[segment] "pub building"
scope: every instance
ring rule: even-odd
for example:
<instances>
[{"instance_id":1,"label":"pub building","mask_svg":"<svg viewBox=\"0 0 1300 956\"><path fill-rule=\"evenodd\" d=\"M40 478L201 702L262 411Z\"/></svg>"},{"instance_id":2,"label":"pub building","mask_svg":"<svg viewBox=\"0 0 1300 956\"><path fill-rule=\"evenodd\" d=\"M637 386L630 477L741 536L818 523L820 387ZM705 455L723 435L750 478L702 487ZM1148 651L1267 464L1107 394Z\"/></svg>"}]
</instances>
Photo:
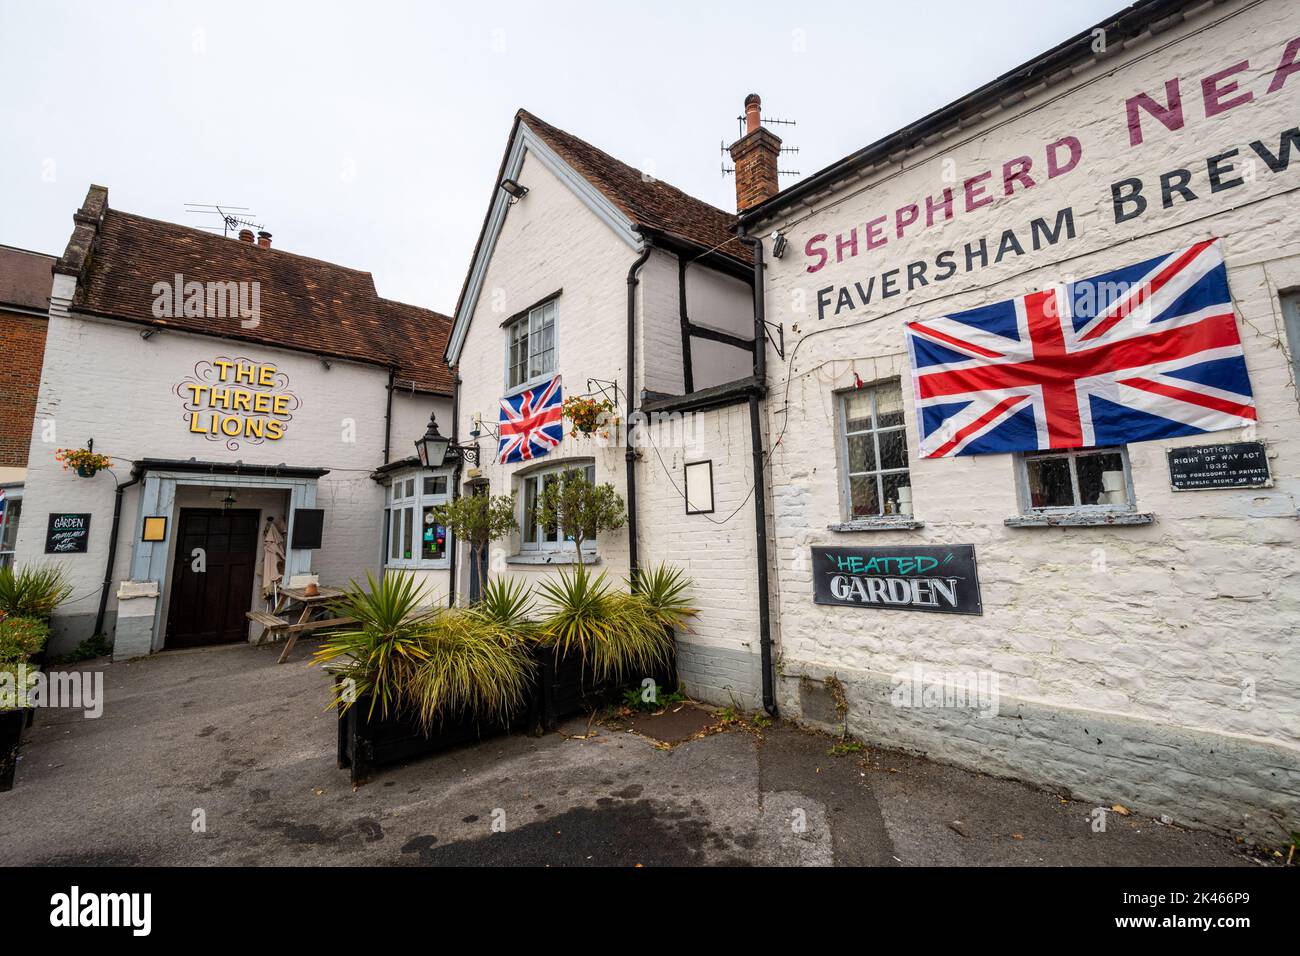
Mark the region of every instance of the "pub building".
<instances>
[{"instance_id":1,"label":"pub building","mask_svg":"<svg viewBox=\"0 0 1300 956\"><path fill-rule=\"evenodd\" d=\"M1217 2L1138 3L975 91L741 211L740 229L762 239L763 319L784 330L784 354L767 344L773 614L779 625L778 705L783 715L833 727L840 721L827 678L842 686L849 730L863 739L1151 814L1276 840L1300 822L1300 670L1295 643L1300 611L1300 393L1300 241L1295 232L1300 166L1300 4Z\"/></svg>"},{"instance_id":2,"label":"pub building","mask_svg":"<svg viewBox=\"0 0 1300 956\"><path fill-rule=\"evenodd\" d=\"M16 563L58 562L74 589L53 617L52 651L61 654L95 633L110 635L116 660L165 649L264 639L285 586L341 587L389 567L416 570L433 601L449 599L450 542L430 511L449 497L451 468L423 468L414 452L433 415L450 424L453 377L442 359L450 321L439 313L381 298L369 273L298 255L273 245L269 232L226 237L110 208L107 188L92 186L76 215L66 251L54 264L46 340L28 453ZM100 470L64 467L64 449L88 449L109 459Z\"/></svg>"},{"instance_id":3,"label":"pub building","mask_svg":"<svg viewBox=\"0 0 1300 956\"><path fill-rule=\"evenodd\" d=\"M1300 246L1290 234L1300 173L1300 7L1277 0L1152 0L1132 6L928 116L781 190L777 165L783 146L751 94L733 157L738 212L716 209L525 111L516 114L452 319L378 299L366 274L111 211L93 189L56 273L18 549L20 562L84 540L87 552L61 555L79 587L59 618L65 642L101 629L92 602L106 593L119 657L208 639L184 574L191 535L249 587L209 605L229 610L227 639L259 638L243 613L262 599L261 561L228 554L236 511L285 522L285 581L312 574L335 586L367 569L414 568L452 601L471 599L476 575L425 511L451 493L513 494L520 529L494 545L485 570L534 584L581 560L616 579L663 561L689 573L698 617L677 638L677 669L689 695L851 732L861 739L1177 821L1275 839L1300 807L1300 680L1293 643L1300 602L1298 542ZM583 542L538 518L536 501L548 482L575 467L624 497L628 524ZM261 280L260 321L188 317L187 280ZM432 411L450 428L427 444L460 437L479 454L434 471L408 455ZM118 472L88 480L60 470L53 451L94 441ZM573 397L608 408L619 421L587 435L558 411ZM107 563L117 489L123 497L115 567ZM171 285L171 314L155 315L153 284Z\"/></svg>"}]
</instances>

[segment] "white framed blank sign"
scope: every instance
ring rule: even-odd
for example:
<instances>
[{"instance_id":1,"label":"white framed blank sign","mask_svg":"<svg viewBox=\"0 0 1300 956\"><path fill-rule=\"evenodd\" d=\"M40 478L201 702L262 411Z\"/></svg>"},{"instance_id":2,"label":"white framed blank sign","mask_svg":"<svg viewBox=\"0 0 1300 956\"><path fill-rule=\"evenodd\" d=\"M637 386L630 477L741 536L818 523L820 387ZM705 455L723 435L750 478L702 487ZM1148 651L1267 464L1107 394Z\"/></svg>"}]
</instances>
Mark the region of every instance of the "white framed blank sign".
<instances>
[{"instance_id":1,"label":"white framed blank sign","mask_svg":"<svg viewBox=\"0 0 1300 956\"><path fill-rule=\"evenodd\" d=\"M685 464L686 514L699 514L710 513L714 511L712 460L706 460Z\"/></svg>"}]
</instances>

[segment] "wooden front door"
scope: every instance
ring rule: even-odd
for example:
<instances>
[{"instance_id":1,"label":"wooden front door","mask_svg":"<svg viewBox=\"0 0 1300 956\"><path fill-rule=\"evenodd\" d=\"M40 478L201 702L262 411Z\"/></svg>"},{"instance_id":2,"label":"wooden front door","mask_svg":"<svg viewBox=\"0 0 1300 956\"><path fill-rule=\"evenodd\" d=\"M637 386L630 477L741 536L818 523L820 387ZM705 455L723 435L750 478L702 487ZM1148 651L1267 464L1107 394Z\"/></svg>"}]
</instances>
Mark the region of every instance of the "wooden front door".
<instances>
[{"instance_id":1,"label":"wooden front door","mask_svg":"<svg viewBox=\"0 0 1300 956\"><path fill-rule=\"evenodd\" d=\"M164 647L173 648L237 642L247 640L248 626L246 614L251 608L254 573L258 555L258 510L194 509L182 508L180 515ZM203 549L203 564L196 564L195 549Z\"/></svg>"}]
</instances>

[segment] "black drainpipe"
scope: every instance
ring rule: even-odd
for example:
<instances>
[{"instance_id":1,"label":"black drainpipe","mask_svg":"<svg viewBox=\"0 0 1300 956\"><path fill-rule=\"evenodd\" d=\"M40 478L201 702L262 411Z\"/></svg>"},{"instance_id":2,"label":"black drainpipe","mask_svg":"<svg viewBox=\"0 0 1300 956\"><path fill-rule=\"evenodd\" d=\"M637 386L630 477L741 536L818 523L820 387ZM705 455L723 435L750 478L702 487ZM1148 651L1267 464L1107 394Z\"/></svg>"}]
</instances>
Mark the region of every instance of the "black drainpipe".
<instances>
[{"instance_id":1,"label":"black drainpipe","mask_svg":"<svg viewBox=\"0 0 1300 956\"><path fill-rule=\"evenodd\" d=\"M652 243L648 236L642 236L643 246L640 254L630 267L627 276L627 333L625 447L628 525L629 535L629 579L634 589L639 586L639 570L635 471L636 453L633 447L632 432L634 425L636 386L636 290L639 281L638 272L652 253Z\"/></svg>"},{"instance_id":2,"label":"black drainpipe","mask_svg":"<svg viewBox=\"0 0 1300 956\"><path fill-rule=\"evenodd\" d=\"M125 489L140 482L140 473L133 467L131 480L116 485L114 509L107 560L93 634L98 635L103 633L109 591L114 573L116 549L118 544L123 494Z\"/></svg>"},{"instance_id":3,"label":"black drainpipe","mask_svg":"<svg viewBox=\"0 0 1300 956\"><path fill-rule=\"evenodd\" d=\"M385 418L385 432L383 456L383 464L388 464L390 460L390 450L393 396L396 368L390 368L388 379Z\"/></svg>"},{"instance_id":4,"label":"black drainpipe","mask_svg":"<svg viewBox=\"0 0 1300 956\"><path fill-rule=\"evenodd\" d=\"M760 624L760 650L762 674L762 697L764 710L773 717L778 713L775 697L770 611L764 468L764 458L758 396L752 393L748 399L751 435L752 463L754 475L754 499L757 575ZM760 239L748 236L741 230L740 240L751 247L754 259L754 351L753 372L760 388L765 386L765 345L766 341L763 246Z\"/></svg>"},{"instance_id":5,"label":"black drainpipe","mask_svg":"<svg viewBox=\"0 0 1300 956\"><path fill-rule=\"evenodd\" d=\"M448 607L455 607L456 599L458 536L452 535L451 552L449 558L449 588ZM454 378L451 439L454 445L459 442L459 419L461 379L457 373ZM458 454L455 462L451 484L451 497L454 502L459 496L460 477L463 460Z\"/></svg>"}]
</instances>

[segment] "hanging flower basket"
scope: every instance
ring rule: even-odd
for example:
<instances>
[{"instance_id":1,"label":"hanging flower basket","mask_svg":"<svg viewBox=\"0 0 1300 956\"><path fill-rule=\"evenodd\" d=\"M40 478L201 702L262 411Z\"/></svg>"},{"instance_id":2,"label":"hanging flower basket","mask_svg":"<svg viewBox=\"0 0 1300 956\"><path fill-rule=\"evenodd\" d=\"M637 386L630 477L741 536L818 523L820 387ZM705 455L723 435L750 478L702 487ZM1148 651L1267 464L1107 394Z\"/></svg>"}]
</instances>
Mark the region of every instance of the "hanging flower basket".
<instances>
[{"instance_id":1,"label":"hanging flower basket","mask_svg":"<svg viewBox=\"0 0 1300 956\"><path fill-rule=\"evenodd\" d=\"M605 439L610 436L609 427L619 424L619 419L615 413L615 407L609 400L578 396L572 396L565 399L562 406L564 416L570 420L572 426L570 432L571 437L584 436L591 436L599 432Z\"/></svg>"},{"instance_id":2,"label":"hanging flower basket","mask_svg":"<svg viewBox=\"0 0 1300 956\"><path fill-rule=\"evenodd\" d=\"M59 449L55 454L55 459L61 463L64 469L73 468L80 477L91 478L100 470L110 467L111 459L107 456L96 453L88 449Z\"/></svg>"}]
</instances>

